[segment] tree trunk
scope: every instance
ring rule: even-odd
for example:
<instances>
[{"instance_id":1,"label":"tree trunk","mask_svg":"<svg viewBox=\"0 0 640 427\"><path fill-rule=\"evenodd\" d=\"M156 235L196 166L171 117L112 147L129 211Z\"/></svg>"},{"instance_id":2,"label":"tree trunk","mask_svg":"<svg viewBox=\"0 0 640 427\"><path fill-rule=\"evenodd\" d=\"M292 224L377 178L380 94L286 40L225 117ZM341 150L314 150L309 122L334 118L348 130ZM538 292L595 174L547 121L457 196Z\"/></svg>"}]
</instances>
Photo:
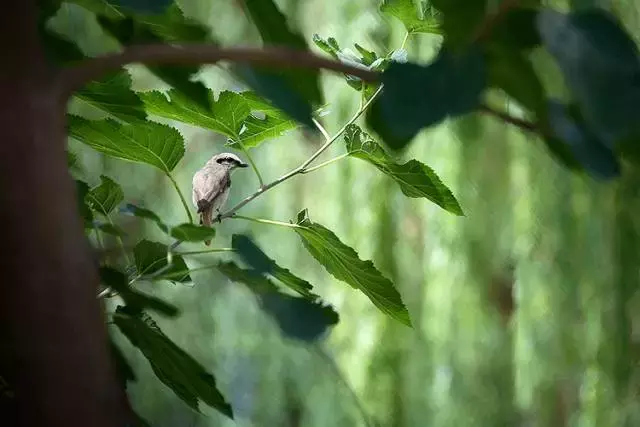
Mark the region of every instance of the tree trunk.
<instances>
[{"instance_id":1,"label":"tree trunk","mask_svg":"<svg viewBox=\"0 0 640 427\"><path fill-rule=\"evenodd\" d=\"M75 186L67 170L65 119L66 102L56 89L56 70L46 63L38 38L36 1L31 0L6 2L0 18L0 43L2 55L0 70L0 213L4 251L0 262L2 277L0 300L0 371L12 386L12 415L11 420L1 418L1 425L40 426L73 426L112 427L125 425L124 395L113 375L103 311L96 297L98 281L96 269L92 262L77 210Z\"/></svg>"}]
</instances>

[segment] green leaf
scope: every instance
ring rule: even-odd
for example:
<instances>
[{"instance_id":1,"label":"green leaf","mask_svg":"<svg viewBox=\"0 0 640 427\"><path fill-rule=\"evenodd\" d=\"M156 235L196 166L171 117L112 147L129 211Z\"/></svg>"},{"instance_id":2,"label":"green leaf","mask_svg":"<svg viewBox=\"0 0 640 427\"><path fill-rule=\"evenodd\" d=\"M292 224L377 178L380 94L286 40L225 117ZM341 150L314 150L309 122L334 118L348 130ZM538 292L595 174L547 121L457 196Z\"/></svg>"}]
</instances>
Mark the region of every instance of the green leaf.
<instances>
[{"instance_id":1,"label":"green leaf","mask_svg":"<svg viewBox=\"0 0 640 427\"><path fill-rule=\"evenodd\" d=\"M150 309L170 317L176 316L179 312L178 308L156 297L146 294L135 289L129 285L127 276L120 271L108 266L101 266L99 270L101 281L104 285L116 291L124 301L128 308L131 310L139 312L146 309Z\"/></svg>"},{"instance_id":2,"label":"green leaf","mask_svg":"<svg viewBox=\"0 0 640 427\"><path fill-rule=\"evenodd\" d=\"M536 27L536 19L538 10L533 8L515 8L510 10L500 19L493 25L487 42L508 49L518 51L529 51L537 47L541 44L541 39Z\"/></svg>"},{"instance_id":3,"label":"green leaf","mask_svg":"<svg viewBox=\"0 0 640 427\"><path fill-rule=\"evenodd\" d=\"M184 154L184 144L182 136L176 129L166 125L153 122L141 122L135 125L121 125L111 119L92 121L76 116L68 115L69 127L69 135L99 151L110 156L130 161L149 164L167 173L173 170Z\"/></svg>"},{"instance_id":4,"label":"green leaf","mask_svg":"<svg viewBox=\"0 0 640 427\"><path fill-rule=\"evenodd\" d=\"M620 175L620 165L612 150L600 142L590 134L588 130L584 128L560 101L550 100L548 108L548 120L553 132L560 140L566 144L577 161L594 177L606 180L614 178Z\"/></svg>"},{"instance_id":5,"label":"green leaf","mask_svg":"<svg viewBox=\"0 0 640 427\"><path fill-rule=\"evenodd\" d=\"M275 261L271 259L250 239L243 235L238 235L234 234L232 237L232 248L236 250L242 257L244 261L260 274L269 274L277 279L286 286L303 296L310 298L318 297L310 291L314 288L309 282L296 276L289 270L278 265Z\"/></svg>"},{"instance_id":6,"label":"green leaf","mask_svg":"<svg viewBox=\"0 0 640 427\"><path fill-rule=\"evenodd\" d=\"M67 151L67 165L70 170L74 171L79 170L78 160L77 158L77 154L74 153L68 150Z\"/></svg>"},{"instance_id":7,"label":"green leaf","mask_svg":"<svg viewBox=\"0 0 640 427\"><path fill-rule=\"evenodd\" d=\"M614 146L618 141L637 133L639 129L638 112L640 108L640 64L638 50L634 42L618 23L612 14L600 9L574 12L569 15L546 9L538 14L537 25L545 47L555 58L560 68L586 123L598 138L610 147Z\"/></svg>"},{"instance_id":8,"label":"green leaf","mask_svg":"<svg viewBox=\"0 0 640 427\"><path fill-rule=\"evenodd\" d=\"M451 192L441 181L433 170L419 161L413 159L403 164L397 163L386 153L382 147L356 125L352 124L345 129L344 137L349 155L366 161L371 164L398 183L402 191L406 196L414 198L427 198L444 209L462 217L463 213L457 201Z\"/></svg>"},{"instance_id":9,"label":"green leaf","mask_svg":"<svg viewBox=\"0 0 640 427\"><path fill-rule=\"evenodd\" d=\"M197 242L211 239L215 236L216 232L214 228L210 227L197 225L189 223L185 223L170 228L170 235L178 240L188 242Z\"/></svg>"},{"instance_id":10,"label":"green leaf","mask_svg":"<svg viewBox=\"0 0 640 427\"><path fill-rule=\"evenodd\" d=\"M440 23L436 16L428 5L428 1L419 1L421 11L416 6L413 0L383 0L380 6L380 11L388 15L393 16L400 20L404 25L408 33L424 33L441 34Z\"/></svg>"},{"instance_id":11,"label":"green leaf","mask_svg":"<svg viewBox=\"0 0 640 427\"><path fill-rule=\"evenodd\" d=\"M130 342L140 350L149 362L156 376L187 404L194 409L198 411L199 400L219 411L230 418L233 418L232 408L225 400L217 387L215 378L205 370L201 364L174 343L161 331L156 322L145 313L133 314L128 313L126 308L118 307L113 317L114 323Z\"/></svg>"},{"instance_id":12,"label":"green leaf","mask_svg":"<svg viewBox=\"0 0 640 427\"><path fill-rule=\"evenodd\" d=\"M246 148L250 148L255 147L266 140L278 138L290 130L300 127L297 121L287 118L270 116L268 115L263 118L259 118L252 115L245 120L244 125L240 134L236 141L230 141L229 146L236 146L238 141Z\"/></svg>"},{"instance_id":13,"label":"green leaf","mask_svg":"<svg viewBox=\"0 0 640 427\"><path fill-rule=\"evenodd\" d=\"M83 220L84 226L85 229L92 228L93 218L93 213L92 211L85 201L87 196L90 192L90 188L88 184L84 182L79 180L75 180L76 188L76 197L78 210Z\"/></svg>"},{"instance_id":14,"label":"green leaf","mask_svg":"<svg viewBox=\"0 0 640 427\"><path fill-rule=\"evenodd\" d=\"M110 178L104 175L100 175L101 184L90 191L86 197L86 200L90 207L97 212L107 217L125 197L120 186Z\"/></svg>"},{"instance_id":15,"label":"green leaf","mask_svg":"<svg viewBox=\"0 0 640 427\"><path fill-rule=\"evenodd\" d=\"M163 222L157 214L152 211L148 209L142 208L132 204L128 203L124 207L120 209L120 213L154 221L162 231L168 233L168 228Z\"/></svg>"},{"instance_id":16,"label":"green leaf","mask_svg":"<svg viewBox=\"0 0 640 427\"><path fill-rule=\"evenodd\" d=\"M215 131L233 139L237 139L243 122L250 115L250 109L243 97L235 92L224 91L219 94L218 101L214 100L213 93L208 91L212 106L207 110L193 103L181 93L175 90L170 90L167 94L157 91L153 91L140 94L146 109L151 114L179 121Z\"/></svg>"},{"instance_id":17,"label":"green leaf","mask_svg":"<svg viewBox=\"0 0 640 427\"><path fill-rule=\"evenodd\" d=\"M325 40L317 34L313 34L312 39L316 46L336 59L339 59L338 54L341 50L338 43L335 38L331 37Z\"/></svg>"},{"instance_id":18,"label":"green leaf","mask_svg":"<svg viewBox=\"0 0 640 427\"><path fill-rule=\"evenodd\" d=\"M362 62L364 65L371 66L378 58L377 54L375 52L367 50L358 44L356 42L354 45L357 51L360 53Z\"/></svg>"},{"instance_id":19,"label":"green leaf","mask_svg":"<svg viewBox=\"0 0 640 427\"><path fill-rule=\"evenodd\" d=\"M253 291L260 302L261 308L274 319L285 336L307 342L315 341L325 333L330 326L334 325L339 321L339 317L332 307L324 304L315 298L293 296L284 294L278 291L276 287L271 281L255 270L240 269L234 262L223 262L218 265L218 269L232 281L245 284L249 289Z\"/></svg>"},{"instance_id":20,"label":"green leaf","mask_svg":"<svg viewBox=\"0 0 640 427\"><path fill-rule=\"evenodd\" d=\"M164 12L173 2L173 0L108 0L108 2L124 8L132 10L139 13L158 14Z\"/></svg>"},{"instance_id":21,"label":"green leaf","mask_svg":"<svg viewBox=\"0 0 640 427\"><path fill-rule=\"evenodd\" d=\"M477 49L473 48L461 54L455 54L443 49L432 63L426 66L409 63L400 63L392 62L382 75L383 91L373 104L367 115L367 123L392 149L403 149L421 129L434 125L449 117L455 117L471 112L479 105L481 96L485 86L485 67L482 53Z\"/></svg>"},{"instance_id":22,"label":"green leaf","mask_svg":"<svg viewBox=\"0 0 640 427\"><path fill-rule=\"evenodd\" d=\"M74 96L106 112L119 119L130 123L146 119L146 114L142 102L137 94L131 90L131 79L129 74L123 70L109 76L99 81L94 81L90 82L80 89L75 92Z\"/></svg>"},{"instance_id":23,"label":"green leaf","mask_svg":"<svg viewBox=\"0 0 640 427\"><path fill-rule=\"evenodd\" d=\"M175 254L172 255L172 264L168 268L167 253L167 245L143 239L133 248L135 263L138 274L148 276L146 275L159 274L153 277L161 280L168 276L172 280L176 280L180 282L187 282L191 281L186 264L182 256Z\"/></svg>"},{"instance_id":24,"label":"green leaf","mask_svg":"<svg viewBox=\"0 0 640 427\"><path fill-rule=\"evenodd\" d=\"M546 107L546 98L544 88L534 69L530 60L520 53L512 50L500 49L493 49L488 52L487 59L487 83L489 86L501 89L523 107L536 114L540 117L544 116Z\"/></svg>"},{"instance_id":25,"label":"green leaf","mask_svg":"<svg viewBox=\"0 0 640 427\"><path fill-rule=\"evenodd\" d=\"M472 42L478 30L486 18L487 0L432 0L430 4L443 14L441 27L445 37L445 42L447 45L457 49L465 46Z\"/></svg>"},{"instance_id":26,"label":"green leaf","mask_svg":"<svg viewBox=\"0 0 640 427\"><path fill-rule=\"evenodd\" d=\"M276 70L260 67L245 67L237 67L238 74L257 92L267 98L293 118L304 124L313 127L311 118L312 106L322 105L323 101L322 93L320 87L320 75L319 70L280 69ZM284 46L300 50L308 50L307 44L303 36L290 28L286 18L272 0L245 0L244 6L258 30L265 45Z\"/></svg>"},{"instance_id":27,"label":"green leaf","mask_svg":"<svg viewBox=\"0 0 640 427\"><path fill-rule=\"evenodd\" d=\"M93 227L107 234L120 237L126 236L127 233L121 228L115 224L99 222L100 221L93 221Z\"/></svg>"},{"instance_id":28,"label":"green leaf","mask_svg":"<svg viewBox=\"0 0 640 427\"><path fill-rule=\"evenodd\" d=\"M298 226L292 229L301 237L304 246L317 261L324 266L327 271L337 279L345 282L354 288L361 291L384 313L406 325L411 326L409 314L398 292L392 283L379 272L371 261L364 261L360 259L355 251L341 242L335 234L320 224L311 222L305 209L299 213L296 222Z\"/></svg>"}]
</instances>

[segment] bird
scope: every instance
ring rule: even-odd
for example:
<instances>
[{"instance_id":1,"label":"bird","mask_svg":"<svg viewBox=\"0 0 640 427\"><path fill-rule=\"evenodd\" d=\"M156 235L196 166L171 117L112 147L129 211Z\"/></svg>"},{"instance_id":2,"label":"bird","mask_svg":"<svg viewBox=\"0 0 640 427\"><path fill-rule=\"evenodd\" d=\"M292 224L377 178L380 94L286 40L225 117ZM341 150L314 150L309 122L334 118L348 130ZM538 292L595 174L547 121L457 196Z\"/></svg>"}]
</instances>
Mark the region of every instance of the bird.
<instances>
[{"instance_id":1,"label":"bird","mask_svg":"<svg viewBox=\"0 0 640 427\"><path fill-rule=\"evenodd\" d=\"M231 173L237 168L245 168L249 165L243 162L239 157L232 153L220 153L210 158L205 165L194 174L192 182L192 199L194 204L200 217L200 225L210 227L214 220L213 215L214 209L218 214L217 220L220 220L220 210L225 204L227 200L231 183ZM211 241L207 239L204 243L208 246Z\"/></svg>"}]
</instances>

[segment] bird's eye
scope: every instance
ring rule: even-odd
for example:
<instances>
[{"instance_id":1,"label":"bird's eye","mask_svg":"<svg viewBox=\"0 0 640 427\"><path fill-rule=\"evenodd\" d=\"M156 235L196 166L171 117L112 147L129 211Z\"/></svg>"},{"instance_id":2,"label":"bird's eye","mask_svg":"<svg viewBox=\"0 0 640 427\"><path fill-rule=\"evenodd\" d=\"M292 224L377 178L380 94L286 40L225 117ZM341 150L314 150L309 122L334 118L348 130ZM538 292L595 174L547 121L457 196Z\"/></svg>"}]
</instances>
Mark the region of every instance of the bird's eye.
<instances>
[{"instance_id":1,"label":"bird's eye","mask_svg":"<svg viewBox=\"0 0 640 427\"><path fill-rule=\"evenodd\" d=\"M225 160L224 158L220 158L216 160L217 163L222 164Z\"/></svg>"}]
</instances>

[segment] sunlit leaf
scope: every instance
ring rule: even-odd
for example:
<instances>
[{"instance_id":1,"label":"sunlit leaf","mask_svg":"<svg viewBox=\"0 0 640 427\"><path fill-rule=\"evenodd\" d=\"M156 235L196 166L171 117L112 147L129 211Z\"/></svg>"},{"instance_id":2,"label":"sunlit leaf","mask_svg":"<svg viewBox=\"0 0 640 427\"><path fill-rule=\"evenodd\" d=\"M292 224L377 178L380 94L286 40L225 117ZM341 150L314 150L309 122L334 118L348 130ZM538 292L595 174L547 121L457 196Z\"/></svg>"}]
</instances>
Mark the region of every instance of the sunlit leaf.
<instances>
[{"instance_id":1,"label":"sunlit leaf","mask_svg":"<svg viewBox=\"0 0 640 427\"><path fill-rule=\"evenodd\" d=\"M336 278L363 292L381 311L406 325L411 326L411 321L407 309L402 301L401 297L392 282L383 276L375 267L371 261L363 261L353 249L346 245L332 232L320 224L311 222L307 215L307 211L303 210L298 215L296 223L297 227L292 229L301 237L304 246L315 259L332 275Z\"/></svg>"},{"instance_id":2,"label":"sunlit leaf","mask_svg":"<svg viewBox=\"0 0 640 427\"><path fill-rule=\"evenodd\" d=\"M220 93L216 101L213 97L213 93L209 91L211 107L207 109L193 103L181 93L175 90L170 90L167 94L157 91L153 91L140 94L147 111L151 114L179 121L215 131L233 139L237 139L243 122L249 115L250 111L249 107L241 95L226 90Z\"/></svg>"},{"instance_id":3,"label":"sunlit leaf","mask_svg":"<svg viewBox=\"0 0 640 427\"><path fill-rule=\"evenodd\" d=\"M101 266L99 271L102 284L116 291L130 310L141 311L147 309L152 310L170 317L176 316L179 312L178 308L158 298L139 291L133 288L129 285L127 276L120 271L108 266Z\"/></svg>"},{"instance_id":4,"label":"sunlit leaf","mask_svg":"<svg viewBox=\"0 0 640 427\"><path fill-rule=\"evenodd\" d=\"M149 164L167 173L173 170L184 154L184 144L183 139L179 132L174 128L166 125L153 122L142 122L135 125L122 125L111 119L95 121L91 121L77 116L68 115L69 129L69 135L99 151L110 156L131 161Z\"/></svg>"},{"instance_id":5,"label":"sunlit leaf","mask_svg":"<svg viewBox=\"0 0 640 427\"><path fill-rule=\"evenodd\" d=\"M427 1L422 0L417 2L420 7L420 11L413 0L383 0L380 6L381 12L395 17L401 21L409 33L424 33L441 34L440 23L437 17L433 12Z\"/></svg>"},{"instance_id":6,"label":"sunlit leaf","mask_svg":"<svg viewBox=\"0 0 640 427\"><path fill-rule=\"evenodd\" d=\"M217 387L215 378L205 370L201 364L174 343L161 331L156 322L145 313L132 314L122 307L118 307L113 317L113 322L132 344L138 348L148 360L156 376L187 404L194 409L198 410L199 400L219 411L230 418L233 418L232 409L220 392Z\"/></svg>"},{"instance_id":7,"label":"sunlit leaf","mask_svg":"<svg viewBox=\"0 0 640 427\"><path fill-rule=\"evenodd\" d=\"M587 125L599 139L610 147L614 146L617 142L638 132L640 125L637 114L640 110L640 61L637 48L633 40L618 23L614 16L602 9L593 9L566 14L546 9L538 14L537 25L544 44L556 60L585 120Z\"/></svg>"},{"instance_id":8,"label":"sunlit leaf","mask_svg":"<svg viewBox=\"0 0 640 427\"><path fill-rule=\"evenodd\" d=\"M167 252L167 246L160 243L149 241L144 239L133 248L135 263L138 274L146 276L152 275L159 280L168 277L172 280L183 282L187 282L191 281L186 264L181 256L176 254L172 254L172 264L168 267Z\"/></svg>"},{"instance_id":9,"label":"sunlit leaf","mask_svg":"<svg viewBox=\"0 0 640 427\"><path fill-rule=\"evenodd\" d=\"M481 96L485 86L485 67L482 53L478 49L472 48L461 54L456 54L443 49L432 63L426 66L410 63L400 63L392 62L382 75L383 91L381 95L373 104L367 116L367 124L381 136L385 143L394 149L403 149L421 129L434 125L449 117L455 117L471 112L479 105Z\"/></svg>"},{"instance_id":10,"label":"sunlit leaf","mask_svg":"<svg viewBox=\"0 0 640 427\"><path fill-rule=\"evenodd\" d=\"M211 239L215 236L216 232L214 228L189 223L185 223L170 228L170 235L178 240L188 242L197 242Z\"/></svg>"},{"instance_id":11,"label":"sunlit leaf","mask_svg":"<svg viewBox=\"0 0 640 427\"><path fill-rule=\"evenodd\" d=\"M99 186L95 187L87 194L86 198L87 202L92 209L107 217L118 205L123 200L124 196L122 189L118 184L107 176L100 175L101 183Z\"/></svg>"},{"instance_id":12,"label":"sunlit leaf","mask_svg":"<svg viewBox=\"0 0 640 427\"><path fill-rule=\"evenodd\" d=\"M131 79L129 74L125 71L119 71L100 80L90 82L75 92L74 96L104 111L121 120L128 122L133 122L146 119L146 114L142 102L136 93L131 90Z\"/></svg>"},{"instance_id":13,"label":"sunlit leaf","mask_svg":"<svg viewBox=\"0 0 640 427\"><path fill-rule=\"evenodd\" d=\"M232 236L232 248L236 250L242 257L244 261L259 273L273 276L286 286L302 295L306 297L314 298L318 296L310 292L313 288L309 282L296 276L289 270L280 266L273 260L268 257L252 240L245 236L236 234Z\"/></svg>"},{"instance_id":14,"label":"sunlit leaf","mask_svg":"<svg viewBox=\"0 0 640 427\"><path fill-rule=\"evenodd\" d=\"M356 125L352 124L345 129L344 137L349 155L367 161L398 183L402 191L406 196L414 198L427 198L444 209L457 215L464 215L457 201L451 192L441 181L434 171L424 164L416 160L411 160L402 164L395 161L386 153L382 147Z\"/></svg>"},{"instance_id":15,"label":"sunlit leaf","mask_svg":"<svg viewBox=\"0 0 640 427\"><path fill-rule=\"evenodd\" d=\"M551 128L558 139L566 144L575 158L592 176L602 179L609 179L614 178L620 174L620 165L612 149L599 142L588 130L575 119L563 104L557 101L550 101L548 108L548 118Z\"/></svg>"}]
</instances>

